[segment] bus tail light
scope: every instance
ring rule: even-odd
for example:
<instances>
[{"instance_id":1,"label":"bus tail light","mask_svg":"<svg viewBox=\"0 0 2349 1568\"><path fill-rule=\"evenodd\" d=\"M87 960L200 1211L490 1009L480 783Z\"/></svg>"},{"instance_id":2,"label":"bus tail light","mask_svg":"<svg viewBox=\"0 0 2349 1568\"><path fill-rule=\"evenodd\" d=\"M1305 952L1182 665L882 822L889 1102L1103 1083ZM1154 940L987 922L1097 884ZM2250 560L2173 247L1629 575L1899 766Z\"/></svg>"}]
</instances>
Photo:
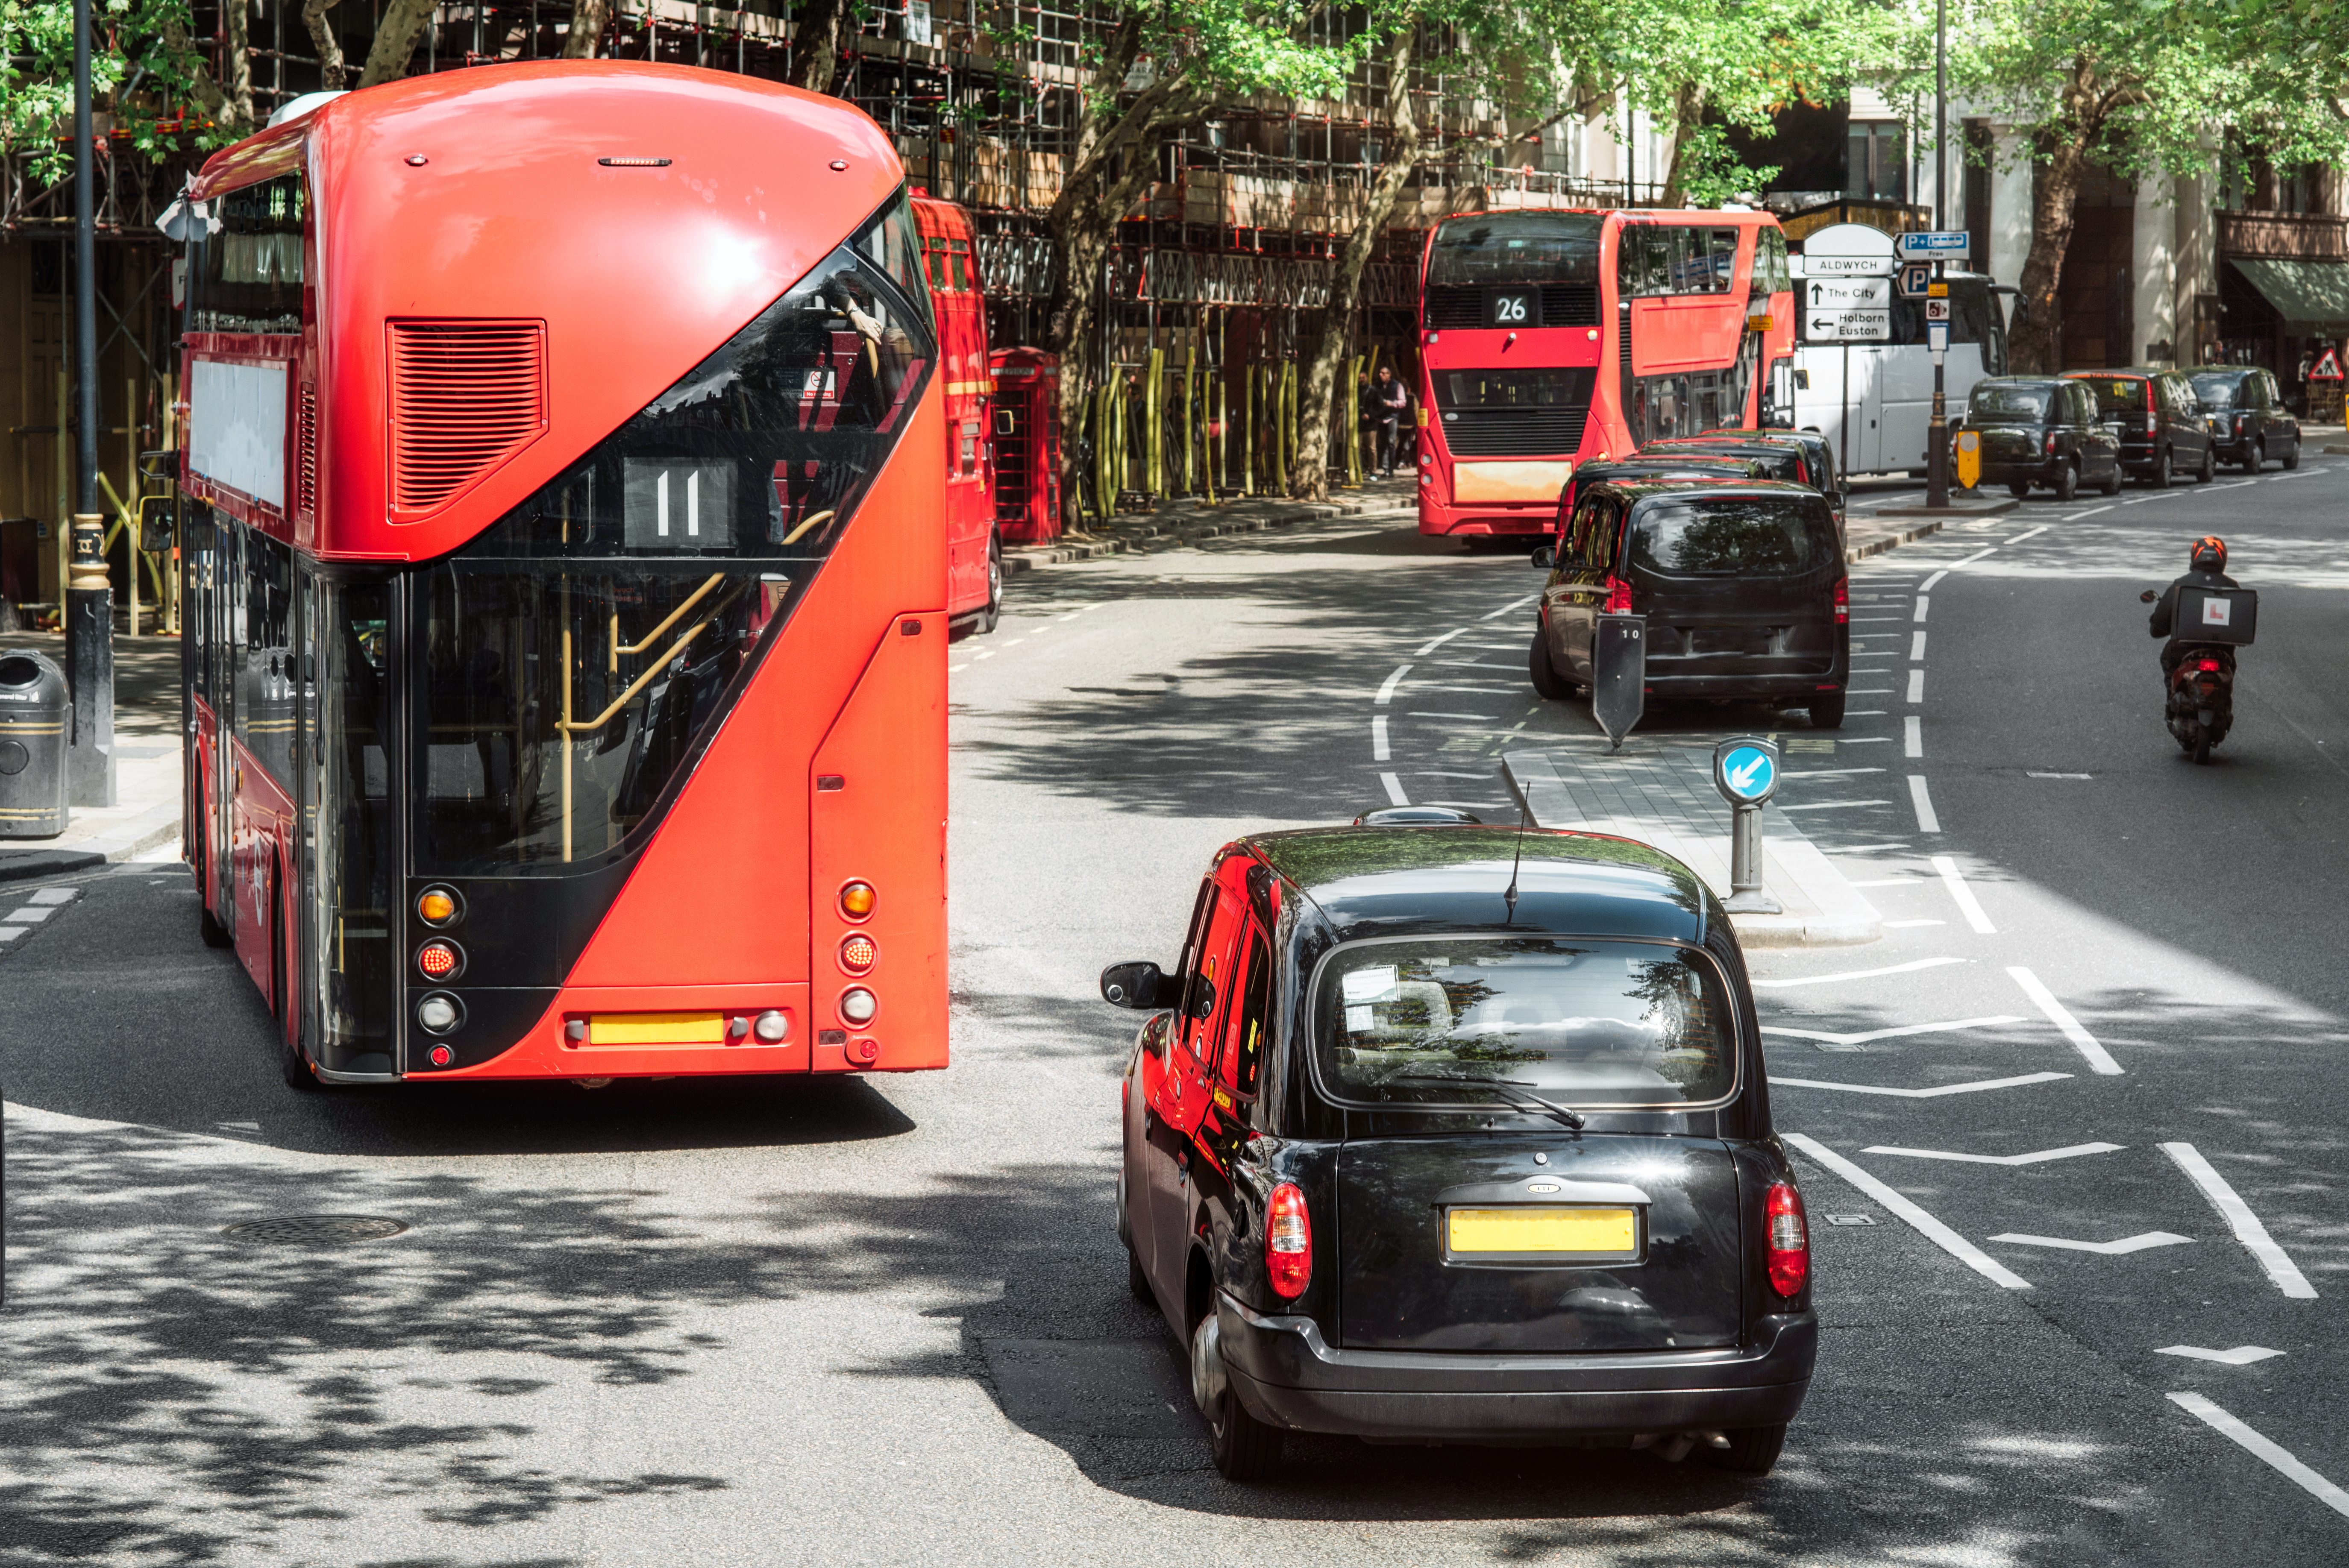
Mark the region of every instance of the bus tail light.
<instances>
[{"instance_id":1,"label":"bus tail light","mask_svg":"<svg viewBox=\"0 0 2349 1568\"><path fill-rule=\"evenodd\" d=\"M857 932L843 941L839 951L839 963L843 971L853 975L864 975L874 966L878 954L877 945L870 936Z\"/></svg>"},{"instance_id":2,"label":"bus tail light","mask_svg":"<svg viewBox=\"0 0 2349 1568\"><path fill-rule=\"evenodd\" d=\"M861 1026L870 1021L877 1011L877 1000L872 992L861 986L852 987L842 994L838 1005L839 1016L851 1026Z\"/></svg>"},{"instance_id":3,"label":"bus tail light","mask_svg":"<svg viewBox=\"0 0 2349 1568\"><path fill-rule=\"evenodd\" d=\"M460 971L463 965L462 953L454 944L441 939L425 943L417 953L416 961L419 971L429 980L442 981L453 979Z\"/></svg>"},{"instance_id":4,"label":"bus tail light","mask_svg":"<svg viewBox=\"0 0 2349 1568\"><path fill-rule=\"evenodd\" d=\"M1808 1247L1806 1214L1797 1189L1789 1181L1778 1181L1770 1188L1765 1202L1767 1276L1773 1290L1782 1297L1792 1299L1805 1288L1808 1273Z\"/></svg>"},{"instance_id":5,"label":"bus tail light","mask_svg":"<svg viewBox=\"0 0 2349 1568\"><path fill-rule=\"evenodd\" d=\"M1607 581L1607 595L1604 605L1604 614L1632 614L1632 587L1628 582L1609 575Z\"/></svg>"},{"instance_id":6,"label":"bus tail light","mask_svg":"<svg viewBox=\"0 0 2349 1568\"><path fill-rule=\"evenodd\" d=\"M1312 1264L1310 1222L1304 1194L1294 1183L1283 1182L1275 1188L1268 1203L1265 1251L1267 1275L1275 1293L1286 1299L1294 1299L1302 1294L1310 1281Z\"/></svg>"},{"instance_id":7,"label":"bus tail light","mask_svg":"<svg viewBox=\"0 0 2349 1568\"><path fill-rule=\"evenodd\" d=\"M1849 585L1847 577L1836 582L1833 593L1834 619L1837 624L1847 624L1849 618Z\"/></svg>"}]
</instances>

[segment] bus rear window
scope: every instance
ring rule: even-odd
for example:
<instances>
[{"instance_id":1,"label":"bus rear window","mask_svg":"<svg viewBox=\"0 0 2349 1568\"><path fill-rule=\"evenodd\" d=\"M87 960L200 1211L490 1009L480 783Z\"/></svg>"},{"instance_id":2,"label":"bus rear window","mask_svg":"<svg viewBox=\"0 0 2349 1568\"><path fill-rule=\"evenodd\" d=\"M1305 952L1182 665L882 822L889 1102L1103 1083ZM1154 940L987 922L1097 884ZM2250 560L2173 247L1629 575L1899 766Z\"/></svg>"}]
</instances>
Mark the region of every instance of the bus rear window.
<instances>
[{"instance_id":1,"label":"bus rear window","mask_svg":"<svg viewBox=\"0 0 2349 1568\"><path fill-rule=\"evenodd\" d=\"M1599 281L1599 236L1603 219L1594 214L1529 212L1515 214L1488 214L1446 222L1439 229L1430 253L1426 282L1430 287L1552 282L1595 284Z\"/></svg>"},{"instance_id":2,"label":"bus rear window","mask_svg":"<svg viewBox=\"0 0 2349 1568\"><path fill-rule=\"evenodd\" d=\"M1788 496L1683 500L1676 498L1648 501L1634 512L1630 532L1630 564L1648 573L1670 576L1792 576L1814 570L1837 558L1833 522L1823 501Z\"/></svg>"}]
</instances>

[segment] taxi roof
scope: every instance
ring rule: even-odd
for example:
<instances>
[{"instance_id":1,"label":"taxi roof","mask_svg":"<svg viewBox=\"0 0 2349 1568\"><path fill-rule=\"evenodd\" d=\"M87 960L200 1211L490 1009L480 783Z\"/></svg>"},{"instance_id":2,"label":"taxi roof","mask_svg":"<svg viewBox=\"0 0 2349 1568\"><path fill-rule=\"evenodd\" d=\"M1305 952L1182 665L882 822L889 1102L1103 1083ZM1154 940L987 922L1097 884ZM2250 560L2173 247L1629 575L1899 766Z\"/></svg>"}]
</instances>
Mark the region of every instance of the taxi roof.
<instances>
[{"instance_id":1,"label":"taxi roof","mask_svg":"<svg viewBox=\"0 0 2349 1568\"><path fill-rule=\"evenodd\" d=\"M1767 479L1692 478L1676 479L1659 476L1651 479L1601 480L1592 490L1606 489L1637 500L1655 495L1699 493L1709 496L1761 495L1821 500L1821 492L1814 486L1795 481Z\"/></svg>"},{"instance_id":2,"label":"taxi roof","mask_svg":"<svg viewBox=\"0 0 2349 1568\"><path fill-rule=\"evenodd\" d=\"M1646 844L1606 834L1495 825L1312 828L1253 835L1242 841L1256 856L1307 895L1341 942L1378 936L1465 931L1604 935L1701 944L1714 901L1701 881L1683 863ZM1514 868L1519 892L1513 915L1504 897Z\"/></svg>"}]
</instances>

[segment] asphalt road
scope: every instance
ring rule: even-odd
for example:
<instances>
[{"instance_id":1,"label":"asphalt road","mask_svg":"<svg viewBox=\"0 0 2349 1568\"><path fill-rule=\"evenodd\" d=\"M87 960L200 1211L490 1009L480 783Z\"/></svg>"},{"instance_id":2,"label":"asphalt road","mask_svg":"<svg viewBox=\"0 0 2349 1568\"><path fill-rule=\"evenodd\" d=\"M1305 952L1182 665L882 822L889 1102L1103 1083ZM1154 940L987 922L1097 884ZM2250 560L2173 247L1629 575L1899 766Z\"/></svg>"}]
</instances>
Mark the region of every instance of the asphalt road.
<instances>
[{"instance_id":1,"label":"asphalt road","mask_svg":"<svg viewBox=\"0 0 2349 1568\"><path fill-rule=\"evenodd\" d=\"M2339 920L2349 717L2341 691L2349 466L2319 462L2252 486L2034 504L1855 569L1862 699L1833 748L1757 709L1662 710L1648 727L1664 736L1778 727L1806 744L1783 799L1886 913L1888 937L1861 949L1756 954L1781 1130L1799 1140L1827 1328L1818 1379L1775 1477L1755 1484L1640 1454L1421 1449L1299 1440L1279 1481L1239 1489L1212 1471L1169 1336L1128 1300L1111 1221L1117 1082L1131 1021L1093 999L1103 962L1172 955L1198 872L1237 831L1340 819L1392 796L1499 805L1498 749L1590 729L1578 706L1538 703L1524 681L1529 569L1357 521L1019 579L1002 630L955 648L954 1068L900 1079L294 1094L277 1083L260 1003L225 956L202 948L185 873L155 864L98 874L0 960L0 1088L8 1099L6 1393L0 1408L0 1563L481 1564L1064 1562L2026 1563L2349 1559L2349 1520L2214 1425L2231 1418L2334 1485L2349 1485L2341 1307L2349 1292ZM2176 574L2188 539L2216 527L2264 599L2233 737L2199 769L2167 738L2138 591ZM389 1216L405 1233L329 1249L259 1246L222 1233L245 1219L318 1213ZM1393 701L1381 758L1372 696L1400 658L1455 630ZM2269 1251L2245 1245L2196 1171L2260 1222ZM2235 1366L2163 1351L2281 1351ZM1912 773L1939 823L1921 831Z\"/></svg>"}]
</instances>

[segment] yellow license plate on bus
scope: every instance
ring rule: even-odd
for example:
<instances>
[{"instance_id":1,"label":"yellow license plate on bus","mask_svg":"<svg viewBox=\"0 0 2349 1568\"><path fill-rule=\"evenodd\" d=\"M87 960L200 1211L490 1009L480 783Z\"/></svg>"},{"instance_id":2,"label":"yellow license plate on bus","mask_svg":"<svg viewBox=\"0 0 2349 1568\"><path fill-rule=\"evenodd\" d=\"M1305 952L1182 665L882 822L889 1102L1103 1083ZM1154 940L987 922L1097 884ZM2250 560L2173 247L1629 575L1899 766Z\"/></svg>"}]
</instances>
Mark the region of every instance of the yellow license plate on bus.
<instances>
[{"instance_id":1,"label":"yellow license plate on bus","mask_svg":"<svg viewBox=\"0 0 2349 1568\"><path fill-rule=\"evenodd\" d=\"M725 1043L725 1016L718 1013L638 1013L593 1016L589 1021L588 1044L600 1047L628 1046L718 1045Z\"/></svg>"},{"instance_id":2,"label":"yellow license plate on bus","mask_svg":"<svg viewBox=\"0 0 2349 1568\"><path fill-rule=\"evenodd\" d=\"M1455 1208L1447 1211L1447 1247L1452 1255L1505 1254L1560 1254L1630 1258L1638 1255L1637 1212L1628 1208L1524 1206L1491 1209Z\"/></svg>"}]
</instances>

